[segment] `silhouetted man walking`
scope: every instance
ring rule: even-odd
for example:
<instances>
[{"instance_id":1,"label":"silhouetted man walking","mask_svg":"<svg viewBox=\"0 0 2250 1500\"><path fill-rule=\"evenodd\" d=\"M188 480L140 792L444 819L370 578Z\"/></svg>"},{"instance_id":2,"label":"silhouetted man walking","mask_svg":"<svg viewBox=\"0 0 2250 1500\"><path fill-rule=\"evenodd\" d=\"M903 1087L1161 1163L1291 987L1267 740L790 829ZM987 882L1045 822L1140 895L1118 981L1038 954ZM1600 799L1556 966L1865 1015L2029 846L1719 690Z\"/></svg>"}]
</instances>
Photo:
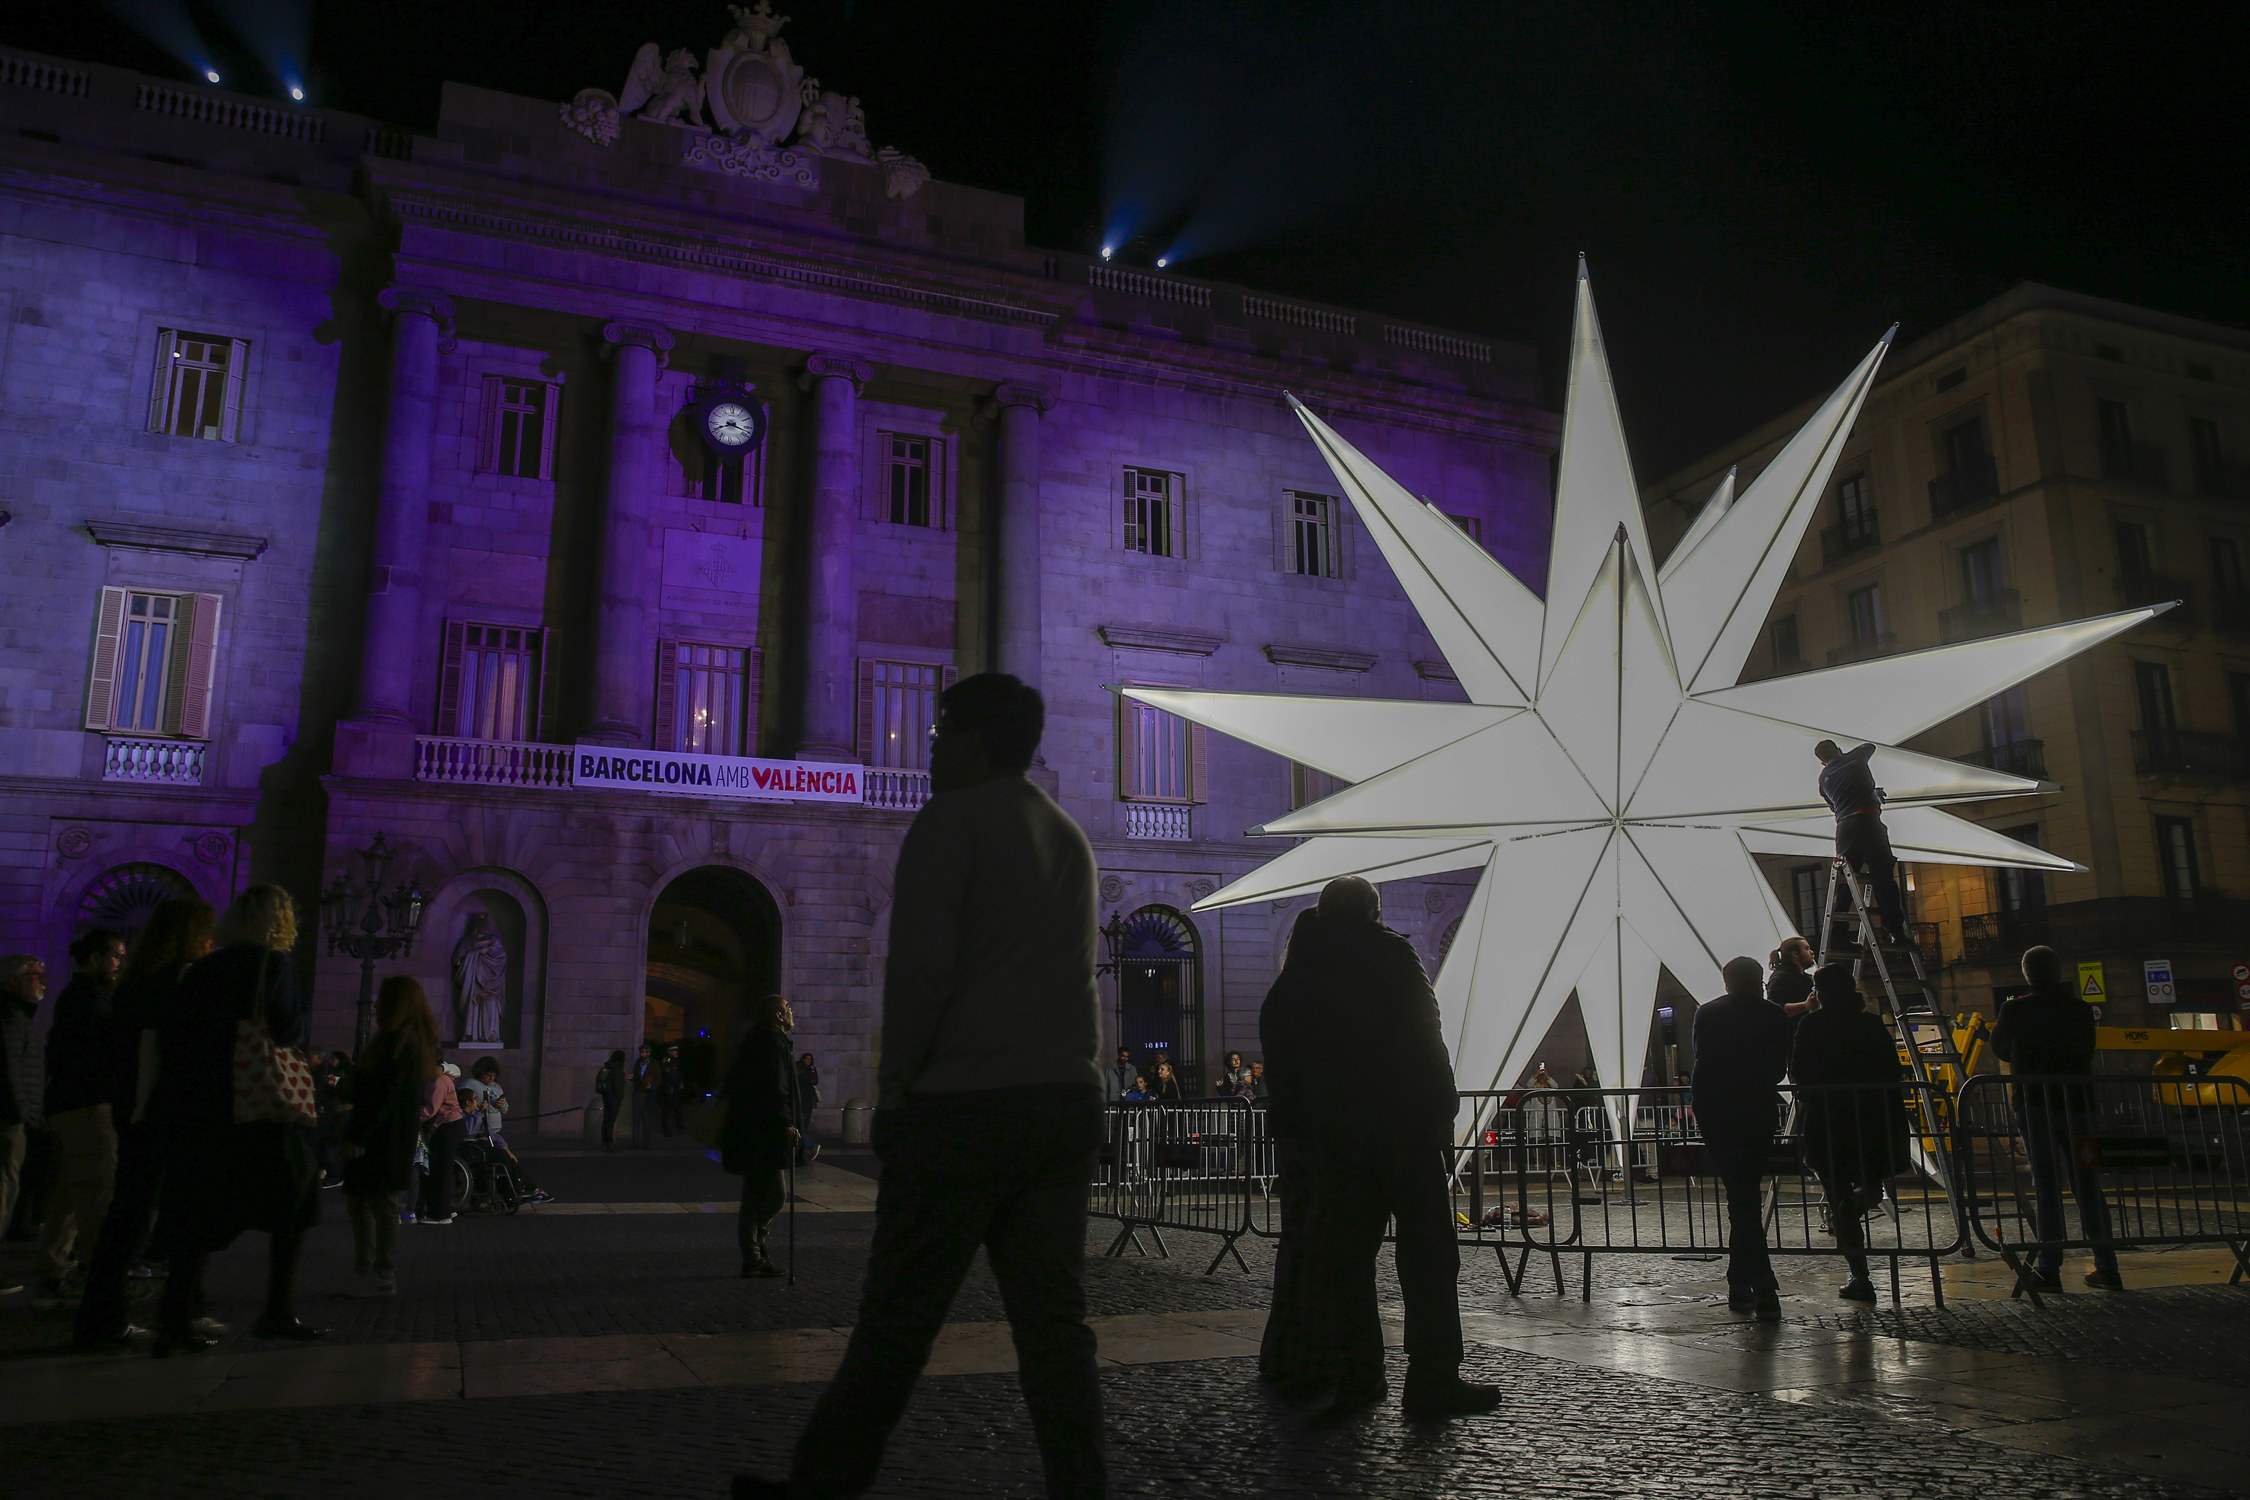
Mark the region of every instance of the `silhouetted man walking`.
<instances>
[{"instance_id":1,"label":"silhouetted man walking","mask_svg":"<svg viewBox=\"0 0 2250 1500\"><path fill-rule=\"evenodd\" d=\"M1306 1122L1316 1186L1313 1228L1316 1282L1328 1328L1329 1359L1339 1406L1375 1404L1388 1396L1373 1281L1386 1223L1396 1220L1395 1262L1405 1308L1405 1344L1409 1362L1402 1408L1412 1420L1435 1420L1490 1410L1500 1402L1498 1388L1462 1381L1463 1342L1456 1293L1459 1260L1449 1188L1451 1134L1459 1103L1434 993L1409 940L1381 925L1378 893L1366 880L1347 876L1324 887L1312 929L1292 942L1291 968L1298 967L1297 943L1309 940L1304 983L1312 1024L1307 1080L1365 1079L1369 1085L1317 1091L1309 1101Z\"/></svg>"},{"instance_id":2,"label":"silhouetted man walking","mask_svg":"<svg viewBox=\"0 0 2250 1500\"><path fill-rule=\"evenodd\" d=\"M1694 1110L1708 1153L1723 1182L1728 1208L1729 1260L1727 1274L1730 1307L1738 1312L1754 1308L1760 1321L1779 1320L1778 1286L1771 1267L1764 1230L1762 1185L1777 1123L1776 1090L1787 1068L1792 1030L1788 1017L1763 997L1761 965L1752 957L1736 957L1723 967L1726 994L1699 1007L1694 1018Z\"/></svg>"},{"instance_id":3,"label":"silhouetted man walking","mask_svg":"<svg viewBox=\"0 0 2250 1500\"><path fill-rule=\"evenodd\" d=\"M1896 861L1882 817L1882 794L1874 781L1869 762L1877 746L1866 742L1846 753L1833 740L1823 739L1813 748L1823 767L1819 777L1819 791L1836 819L1836 852L1867 878L1883 921L1883 941L1896 944L1905 942L1907 925L1895 869Z\"/></svg>"},{"instance_id":4,"label":"silhouetted man walking","mask_svg":"<svg viewBox=\"0 0 2250 1500\"><path fill-rule=\"evenodd\" d=\"M899 859L885 988L874 1148L882 1166L875 1233L857 1322L841 1366L801 1436L787 1483L738 1476L736 1497L857 1497L874 1484L884 1450L977 1249L985 1248L1007 1310L1050 1496L1098 1497L1106 1491L1095 1338L1085 1321L1083 1264L1087 1193L1102 1132L1094 857L1080 828L1025 776L1044 730L1038 692L1009 675L978 674L943 693L931 751L932 797L912 823Z\"/></svg>"},{"instance_id":5,"label":"silhouetted man walking","mask_svg":"<svg viewBox=\"0 0 2250 1500\"><path fill-rule=\"evenodd\" d=\"M2123 1288L2097 1168L2080 1150L2095 1129L2090 1085L2080 1082L2010 1084L2011 1102L2022 1132L2033 1185L2039 1238L2051 1246L2037 1252L2034 1285L2041 1291L2060 1291L2061 1241L2069 1237L2062 1202L2062 1180L2067 1176L2080 1211L2082 1237L2093 1242L2094 1269L2085 1276L2087 1286L2111 1291ZM2020 965L2031 992L2012 997L2001 1006L1991 1039L1993 1053L2015 1076L2081 1079L2092 1073L2097 1040L2093 1011L2065 977L2060 955L2042 944L2024 952Z\"/></svg>"}]
</instances>

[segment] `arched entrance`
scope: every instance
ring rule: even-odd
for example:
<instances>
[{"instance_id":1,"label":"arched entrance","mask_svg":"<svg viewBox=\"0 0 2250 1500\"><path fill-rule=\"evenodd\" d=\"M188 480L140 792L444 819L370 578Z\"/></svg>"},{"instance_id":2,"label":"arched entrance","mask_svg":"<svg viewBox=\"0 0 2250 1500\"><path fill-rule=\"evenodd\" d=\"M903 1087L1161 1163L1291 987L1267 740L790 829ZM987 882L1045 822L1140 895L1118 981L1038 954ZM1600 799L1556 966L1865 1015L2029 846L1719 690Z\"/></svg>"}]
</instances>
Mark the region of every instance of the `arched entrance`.
<instances>
[{"instance_id":1,"label":"arched entrance","mask_svg":"<svg viewBox=\"0 0 2250 1500\"><path fill-rule=\"evenodd\" d=\"M1167 1051L1187 1097L1204 1095L1199 942L1194 928L1177 910L1149 905L1126 918L1117 989L1118 1003L1117 1036L1138 1062L1145 1062L1153 1052Z\"/></svg>"},{"instance_id":2,"label":"arched entrance","mask_svg":"<svg viewBox=\"0 0 2250 1500\"><path fill-rule=\"evenodd\" d=\"M101 926L125 934L129 940L137 936L159 904L166 900L198 898L198 892L182 875L167 866L149 862L133 862L114 867L90 882L81 895L73 926L73 936Z\"/></svg>"},{"instance_id":3,"label":"arched entrance","mask_svg":"<svg viewBox=\"0 0 2250 1500\"><path fill-rule=\"evenodd\" d=\"M738 869L706 865L678 876L662 890L652 910L647 935L643 1038L660 1051L671 1043L681 1044L691 1093L715 1090L741 1034L748 1004L780 987L780 927L778 907L762 884Z\"/></svg>"}]
</instances>

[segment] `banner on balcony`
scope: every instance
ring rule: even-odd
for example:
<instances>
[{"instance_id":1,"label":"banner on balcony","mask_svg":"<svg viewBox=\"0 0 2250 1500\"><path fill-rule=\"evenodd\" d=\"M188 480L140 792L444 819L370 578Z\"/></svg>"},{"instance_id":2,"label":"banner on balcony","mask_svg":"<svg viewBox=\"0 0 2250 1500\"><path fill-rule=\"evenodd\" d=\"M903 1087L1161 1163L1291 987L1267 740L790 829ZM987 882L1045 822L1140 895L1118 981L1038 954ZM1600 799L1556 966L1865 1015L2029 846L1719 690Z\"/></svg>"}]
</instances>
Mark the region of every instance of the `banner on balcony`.
<instances>
[{"instance_id":1,"label":"banner on balcony","mask_svg":"<svg viewBox=\"0 0 2250 1500\"><path fill-rule=\"evenodd\" d=\"M572 781L576 787L734 800L845 802L862 802L865 768L856 764L764 759L580 745L573 746Z\"/></svg>"}]
</instances>

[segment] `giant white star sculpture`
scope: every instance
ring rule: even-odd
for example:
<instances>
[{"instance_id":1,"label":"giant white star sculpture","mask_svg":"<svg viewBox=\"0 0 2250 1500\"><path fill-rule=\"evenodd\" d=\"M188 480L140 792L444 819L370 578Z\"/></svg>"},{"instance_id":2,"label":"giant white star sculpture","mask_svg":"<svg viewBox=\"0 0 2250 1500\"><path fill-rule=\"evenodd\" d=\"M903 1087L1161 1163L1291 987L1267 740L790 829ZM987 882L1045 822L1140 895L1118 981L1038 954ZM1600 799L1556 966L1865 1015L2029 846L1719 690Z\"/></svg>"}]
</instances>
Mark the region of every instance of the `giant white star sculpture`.
<instances>
[{"instance_id":1,"label":"giant white star sculpture","mask_svg":"<svg viewBox=\"0 0 2250 1500\"><path fill-rule=\"evenodd\" d=\"M2080 865L1946 812L1944 804L2055 789L2038 781L1898 749L1895 744L2151 617L2152 607L1743 684L1738 679L1890 340L1888 333L1738 498L1731 472L1660 569L1650 552L1583 262L1544 602L1436 508L1415 498L1293 398L1298 414L1465 690L1466 704L1125 687L1124 695L1332 774L1353 785L1251 832L1306 841L1197 904L1197 911L1303 895L1346 873L1382 882L1477 867L1482 872L1436 983L1458 1081L1465 1090L1511 1087L1575 990L1600 1073L1613 1086L1640 1086L1660 966L1698 996L1716 995L1726 959L1764 955L1794 928L1751 856L1828 853L1834 826L1817 793L1816 742L1873 740L1894 848L1907 861L2073 871Z\"/></svg>"}]
</instances>

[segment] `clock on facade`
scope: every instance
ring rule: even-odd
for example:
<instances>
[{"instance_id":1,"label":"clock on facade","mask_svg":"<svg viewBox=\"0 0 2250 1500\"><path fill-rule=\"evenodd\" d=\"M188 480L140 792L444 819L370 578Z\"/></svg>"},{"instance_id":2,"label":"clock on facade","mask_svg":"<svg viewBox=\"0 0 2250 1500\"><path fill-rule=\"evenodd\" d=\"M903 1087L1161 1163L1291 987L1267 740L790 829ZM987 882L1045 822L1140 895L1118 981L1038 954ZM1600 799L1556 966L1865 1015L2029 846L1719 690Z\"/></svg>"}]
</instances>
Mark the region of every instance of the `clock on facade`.
<instances>
[{"instance_id":1,"label":"clock on facade","mask_svg":"<svg viewBox=\"0 0 2250 1500\"><path fill-rule=\"evenodd\" d=\"M724 455L739 454L754 448L762 439L765 430L762 415L757 408L740 399L725 397L707 403L702 409L700 426L704 439L714 451Z\"/></svg>"}]
</instances>

